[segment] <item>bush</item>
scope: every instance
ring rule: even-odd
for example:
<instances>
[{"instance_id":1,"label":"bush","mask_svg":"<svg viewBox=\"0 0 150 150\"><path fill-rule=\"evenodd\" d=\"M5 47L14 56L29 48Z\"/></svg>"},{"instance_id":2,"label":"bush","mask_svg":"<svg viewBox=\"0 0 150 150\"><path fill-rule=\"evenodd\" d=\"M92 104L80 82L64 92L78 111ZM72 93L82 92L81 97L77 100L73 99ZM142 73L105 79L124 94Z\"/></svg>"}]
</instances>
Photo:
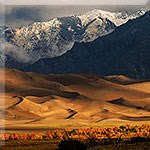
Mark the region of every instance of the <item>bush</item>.
<instances>
[{"instance_id":1,"label":"bush","mask_svg":"<svg viewBox=\"0 0 150 150\"><path fill-rule=\"evenodd\" d=\"M69 139L70 140L62 140L58 145L58 150L86 150L87 148L87 146L82 142L77 140L73 140Z\"/></svg>"},{"instance_id":2,"label":"bush","mask_svg":"<svg viewBox=\"0 0 150 150\"><path fill-rule=\"evenodd\" d=\"M101 141L95 138L89 138L87 141L88 146L91 147L96 146L102 144L99 142Z\"/></svg>"},{"instance_id":3,"label":"bush","mask_svg":"<svg viewBox=\"0 0 150 150\"><path fill-rule=\"evenodd\" d=\"M134 137L130 139L129 142L129 143L133 143L134 145L134 143L143 142L150 142L150 139L148 139L144 137Z\"/></svg>"}]
</instances>

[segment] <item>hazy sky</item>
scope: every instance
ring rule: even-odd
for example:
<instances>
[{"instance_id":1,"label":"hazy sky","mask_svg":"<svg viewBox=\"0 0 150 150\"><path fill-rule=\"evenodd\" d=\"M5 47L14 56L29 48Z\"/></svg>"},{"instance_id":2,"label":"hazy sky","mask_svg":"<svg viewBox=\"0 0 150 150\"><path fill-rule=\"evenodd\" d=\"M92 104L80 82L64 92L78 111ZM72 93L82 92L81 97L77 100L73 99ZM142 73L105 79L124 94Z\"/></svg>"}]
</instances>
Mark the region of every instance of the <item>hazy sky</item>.
<instances>
[{"instance_id":1,"label":"hazy sky","mask_svg":"<svg viewBox=\"0 0 150 150\"><path fill-rule=\"evenodd\" d=\"M86 5L84 4L89 5L109 5L107 4L112 5L143 5L149 0L2 0L5 4L12 5L17 5L15 4L20 5L43 5L41 4L49 5L54 4L52 5L64 4L62 5L68 4L72 4L70 5L74 4L81 5L81 4Z\"/></svg>"},{"instance_id":2,"label":"hazy sky","mask_svg":"<svg viewBox=\"0 0 150 150\"><path fill-rule=\"evenodd\" d=\"M65 16L69 15L73 15L73 14L77 15L82 14L88 11L95 9L100 9L113 11L128 10L133 10L138 9L149 5L139 5L137 4L141 4L141 1L144 2L144 0L102 0L92 0L93 4L95 2L102 4L100 5L55 5L14 5L16 3L12 3L14 4L12 5L5 5L5 17L6 25L14 27L19 27L30 24L31 23L37 21L47 21L52 19L52 18ZM60 1L68 4L69 0L43 0L43 2L50 1L56 2ZM118 5L121 4L129 2L133 4L133 1L135 4L135 1L136 1L137 6L132 5L128 6L129 5ZM32 4L34 4L34 0L31 0L30 1L26 0L25 2L29 2L25 4L31 4L31 1L32 1ZM101 5L105 3L111 2L108 4L117 4L115 5ZM2 15L4 16L4 14L2 14L2 9L0 9L0 20ZM14 0L6 0L4 1L8 3L6 4L11 4L7 2L11 2ZM70 0L70 2L79 2L79 0ZM36 0L36 4L39 4L37 3L42 1ZM83 2L88 1L86 0L82 0L82 2ZM87 0L89 1L87 2L91 2L91 0ZM16 0L13 1L17 2L18 1Z\"/></svg>"}]
</instances>

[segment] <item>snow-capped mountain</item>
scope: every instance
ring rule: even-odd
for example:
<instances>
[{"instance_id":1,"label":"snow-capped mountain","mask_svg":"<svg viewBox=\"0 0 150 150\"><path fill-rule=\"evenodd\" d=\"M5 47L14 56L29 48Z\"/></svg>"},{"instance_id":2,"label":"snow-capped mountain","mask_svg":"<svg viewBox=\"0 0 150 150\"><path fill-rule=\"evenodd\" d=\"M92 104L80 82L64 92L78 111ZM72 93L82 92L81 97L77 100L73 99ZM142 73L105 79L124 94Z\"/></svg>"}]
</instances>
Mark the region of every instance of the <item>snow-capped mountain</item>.
<instances>
[{"instance_id":1,"label":"snow-capped mountain","mask_svg":"<svg viewBox=\"0 0 150 150\"><path fill-rule=\"evenodd\" d=\"M111 12L107 11L99 10L96 9L88 12L80 16L79 17L81 21L83 26L85 26L89 22L93 20L93 17L96 18L96 19L91 26L88 27L83 36L83 37L82 41L87 42L92 41L96 39L101 36L111 33L113 30L112 31L109 27L109 23L111 23L111 22L117 26L117 27L125 23L131 19L134 19L143 15L148 11L150 10L149 8L143 8L135 12L134 13L129 11L115 12ZM97 29L98 25L102 25L102 19L100 18L106 18L108 22L107 25L108 25L105 31L106 31L104 34L104 30L100 30L102 29L98 28Z\"/></svg>"},{"instance_id":2,"label":"snow-capped mountain","mask_svg":"<svg viewBox=\"0 0 150 150\"><path fill-rule=\"evenodd\" d=\"M0 38L5 40L5 45L10 45L6 47L5 52L7 56L5 59L12 57L21 63L22 55L27 59L22 61L22 62L29 63L33 63L43 58L50 58L62 55L72 48L75 42L90 42L100 37L108 34L115 30L116 27L121 25L125 23L130 19L136 18L144 14L149 9L142 9L134 13L124 12L111 12L99 10L93 10L82 15L76 16L70 16L59 18L55 18L49 21L45 22L35 22L27 26L22 27L15 29L6 26L0 28ZM14 50L17 49L17 51ZM2 46L1 49L2 51Z\"/></svg>"},{"instance_id":3,"label":"snow-capped mountain","mask_svg":"<svg viewBox=\"0 0 150 150\"><path fill-rule=\"evenodd\" d=\"M123 75L128 76L132 78L143 80L150 79L150 12L147 12L146 14L136 19L129 21L123 25L118 27L114 32L106 36L101 37L92 42L86 43L75 43L74 47L64 55L51 59L46 58L38 61L32 65L29 65L22 69L24 71L51 74L95 74L104 76L109 75Z\"/></svg>"}]
</instances>

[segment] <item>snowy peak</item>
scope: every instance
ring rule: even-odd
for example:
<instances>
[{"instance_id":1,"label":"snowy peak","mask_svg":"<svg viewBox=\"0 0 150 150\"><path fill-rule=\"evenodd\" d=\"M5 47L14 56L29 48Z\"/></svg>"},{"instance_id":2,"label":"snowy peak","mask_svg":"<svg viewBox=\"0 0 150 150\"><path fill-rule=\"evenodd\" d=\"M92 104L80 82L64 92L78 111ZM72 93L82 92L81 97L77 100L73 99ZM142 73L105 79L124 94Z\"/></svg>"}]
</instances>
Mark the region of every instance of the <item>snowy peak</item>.
<instances>
[{"instance_id":1,"label":"snowy peak","mask_svg":"<svg viewBox=\"0 0 150 150\"><path fill-rule=\"evenodd\" d=\"M148 11L150 10L149 8L143 8L139 10L133 13L134 12L127 11L117 12L113 12L101 10L95 9L84 14L80 16L79 16L82 21L82 24L86 24L88 21L89 20L93 19L93 17L97 18L99 17L106 18L110 20L112 22L117 26L119 26L125 23L130 19L133 19L139 17L143 15Z\"/></svg>"},{"instance_id":2,"label":"snowy peak","mask_svg":"<svg viewBox=\"0 0 150 150\"><path fill-rule=\"evenodd\" d=\"M101 18L106 18L110 20L114 20L113 19L116 15L116 13L113 13L106 11L94 9L94 10L88 12L80 16L79 16L82 21L83 26L84 25L88 23L89 21L90 20L94 18L98 18L96 19Z\"/></svg>"}]
</instances>

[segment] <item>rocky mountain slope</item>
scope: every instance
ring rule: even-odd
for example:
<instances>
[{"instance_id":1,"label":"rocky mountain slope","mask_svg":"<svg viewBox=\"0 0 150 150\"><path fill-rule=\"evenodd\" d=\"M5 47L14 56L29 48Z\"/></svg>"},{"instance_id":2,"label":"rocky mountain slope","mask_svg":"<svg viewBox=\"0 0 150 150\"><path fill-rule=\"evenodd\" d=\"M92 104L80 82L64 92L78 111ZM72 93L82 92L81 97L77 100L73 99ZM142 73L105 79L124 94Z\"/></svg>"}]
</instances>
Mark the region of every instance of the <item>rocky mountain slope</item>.
<instances>
[{"instance_id":1,"label":"rocky mountain slope","mask_svg":"<svg viewBox=\"0 0 150 150\"><path fill-rule=\"evenodd\" d=\"M144 14L149 10L147 9L142 9L134 13L126 12L111 12L99 10L93 10L82 15L76 16L77 15L59 18L55 18L49 21L43 22L35 22L27 26L25 26L15 29L5 26L0 28L0 39L2 44L3 42L6 47L0 47L2 51L6 51L1 53L1 62L6 62L11 66L10 60L22 63L29 63L31 64L43 58L50 58L62 55L72 48L75 42L90 42L100 37L108 34L112 32L118 26L125 23L130 19L136 18Z\"/></svg>"}]
</instances>

